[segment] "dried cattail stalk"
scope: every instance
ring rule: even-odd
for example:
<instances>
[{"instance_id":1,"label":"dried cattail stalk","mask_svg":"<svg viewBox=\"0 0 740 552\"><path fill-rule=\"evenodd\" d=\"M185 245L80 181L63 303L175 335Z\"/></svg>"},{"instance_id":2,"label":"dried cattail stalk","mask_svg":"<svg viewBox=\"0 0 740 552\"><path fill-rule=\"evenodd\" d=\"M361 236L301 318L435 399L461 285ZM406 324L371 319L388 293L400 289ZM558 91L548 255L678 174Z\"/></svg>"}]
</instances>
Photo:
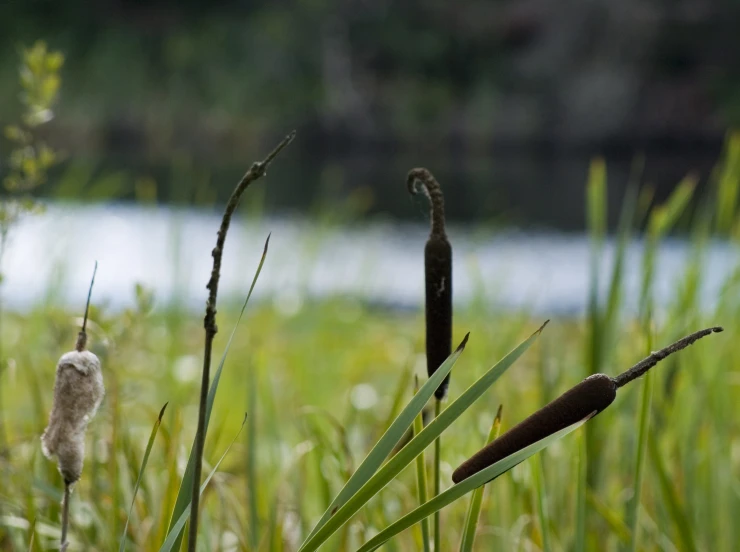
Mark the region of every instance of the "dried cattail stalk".
<instances>
[{"instance_id":1,"label":"dried cattail stalk","mask_svg":"<svg viewBox=\"0 0 740 552\"><path fill-rule=\"evenodd\" d=\"M96 355L85 349L87 339L86 326L91 291L95 275L94 271L90 287L82 328L78 335L76 350L63 354L57 363L53 403L48 425L41 438L43 452L47 458L57 457L58 468L64 479L66 487L73 484L81 477L84 454L84 436L88 422L95 414L104 396L104 387L100 361Z\"/></svg>"}]
</instances>

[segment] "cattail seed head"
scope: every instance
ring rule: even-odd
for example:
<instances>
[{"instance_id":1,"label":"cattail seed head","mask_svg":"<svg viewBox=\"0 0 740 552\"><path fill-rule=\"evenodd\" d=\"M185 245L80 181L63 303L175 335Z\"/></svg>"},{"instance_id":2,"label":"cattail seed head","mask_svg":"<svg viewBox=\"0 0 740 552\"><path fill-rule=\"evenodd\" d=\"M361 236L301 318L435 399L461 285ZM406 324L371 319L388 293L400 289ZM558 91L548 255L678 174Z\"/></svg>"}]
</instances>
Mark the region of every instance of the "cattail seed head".
<instances>
[{"instance_id":1,"label":"cattail seed head","mask_svg":"<svg viewBox=\"0 0 740 552\"><path fill-rule=\"evenodd\" d=\"M59 471L67 484L72 484L80 478L84 453L84 435L88 422L95 414L104 396L104 387L100 362L97 356L88 350L76 351L64 353L57 363L53 403L48 426L41 437L43 454L48 458L57 457Z\"/></svg>"},{"instance_id":2,"label":"cattail seed head","mask_svg":"<svg viewBox=\"0 0 740 552\"><path fill-rule=\"evenodd\" d=\"M449 356L452 351L452 249L445 231L444 200L440 184L426 168L414 168L407 175L407 186L409 193L415 194L421 191L428 197L430 204L431 230L424 249L425 271L425 303L427 370L430 377ZM446 398L449 381L449 374L435 392L435 397L439 400Z\"/></svg>"},{"instance_id":3,"label":"cattail seed head","mask_svg":"<svg viewBox=\"0 0 740 552\"><path fill-rule=\"evenodd\" d=\"M47 458L57 457L59 470L65 480L65 508L67 505L66 491L81 477L84 454L84 437L88 422L95 414L104 396L104 387L100 361L96 355L86 349L87 340L86 327L89 311L91 295L97 269L96 261L90 284L82 326L77 339L74 351L63 354L58 362L56 370L53 402L48 425L41 437L42 451ZM62 535L62 550L66 547L64 529Z\"/></svg>"},{"instance_id":4,"label":"cattail seed head","mask_svg":"<svg viewBox=\"0 0 740 552\"><path fill-rule=\"evenodd\" d=\"M609 406L616 397L617 387L612 378L603 374L594 374L566 392L562 395L515 426L485 447L462 464L453 473L453 482L458 483L487 467L532 444L593 414L597 414Z\"/></svg>"}]
</instances>

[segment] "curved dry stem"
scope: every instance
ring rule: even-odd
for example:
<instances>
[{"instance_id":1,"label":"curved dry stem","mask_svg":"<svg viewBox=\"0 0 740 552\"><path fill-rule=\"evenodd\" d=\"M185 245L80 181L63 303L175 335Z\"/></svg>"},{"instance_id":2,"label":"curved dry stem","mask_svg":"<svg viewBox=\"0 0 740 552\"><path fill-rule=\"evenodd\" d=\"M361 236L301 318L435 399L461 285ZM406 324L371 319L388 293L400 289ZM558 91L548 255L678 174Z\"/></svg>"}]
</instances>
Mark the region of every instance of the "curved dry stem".
<instances>
[{"instance_id":1,"label":"curved dry stem","mask_svg":"<svg viewBox=\"0 0 740 552\"><path fill-rule=\"evenodd\" d=\"M89 288L88 293L84 315L82 326L77 338L76 349L77 351L81 352L85 350L87 341L86 329L86 325L88 318L91 296L92 291L99 262L95 261L94 268Z\"/></svg>"},{"instance_id":2,"label":"curved dry stem","mask_svg":"<svg viewBox=\"0 0 740 552\"><path fill-rule=\"evenodd\" d=\"M264 176L269 165L280 152L294 139L296 132L292 130L273 150L263 161L254 163L242 178L233 191L227 203L218 233L216 245L212 251L213 266L210 278L206 287L209 291L204 319L205 339L204 356L200 397L198 423L195 444L195 457L190 522L188 537L188 552L195 552L197 541L198 515L200 492L200 481L202 473L202 459L204 443L205 416L210 375L211 356L213 340L218 330L215 321L218 288L224 244L232 216L240 201L241 196L250 184Z\"/></svg>"},{"instance_id":3,"label":"curved dry stem","mask_svg":"<svg viewBox=\"0 0 740 552\"><path fill-rule=\"evenodd\" d=\"M713 333L718 333L723 331L722 327L717 326L701 330L693 333L658 351L653 353L613 379L618 388L621 387L645 374L648 370L670 355L687 347L699 339Z\"/></svg>"},{"instance_id":4,"label":"curved dry stem","mask_svg":"<svg viewBox=\"0 0 740 552\"><path fill-rule=\"evenodd\" d=\"M407 181L407 187L410 194L415 195L419 192L419 186L421 186L431 205L431 235L437 237L446 237L445 228L444 201L440 185L427 168L415 168L408 172Z\"/></svg>"}]
</instances>

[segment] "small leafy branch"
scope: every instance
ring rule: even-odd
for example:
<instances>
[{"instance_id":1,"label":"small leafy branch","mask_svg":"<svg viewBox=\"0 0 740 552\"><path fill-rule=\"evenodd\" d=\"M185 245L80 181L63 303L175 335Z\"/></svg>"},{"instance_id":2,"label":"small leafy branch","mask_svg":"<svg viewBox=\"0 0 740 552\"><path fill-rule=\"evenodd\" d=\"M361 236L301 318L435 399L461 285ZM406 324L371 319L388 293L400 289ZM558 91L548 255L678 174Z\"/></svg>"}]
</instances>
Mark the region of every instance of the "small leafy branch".
<instances>
[{"instance_id":1,"label":"small leafy branch","mask_svg":"<svg viewBox=\"0 0 740 552\"><path fill-rule=\"evenodd\" d=\"M9 171L2 183L4 193L0 205L0 261L7 242L7 237L11 228L24 214L37 212L42 208L29 194L46 181L49 168L58 162L59 153L37 138L37 130L54 118L54 113L52 109L57 99L61 82L60 71L64 61L63 53L56 51L49 51L44 41L38 41L33 46L22 51L22 60L19 71L22 91L19 97L23 108L20 123L5 126L4 136L12 145L9 160Z\"/></svg>"}]
</instances>

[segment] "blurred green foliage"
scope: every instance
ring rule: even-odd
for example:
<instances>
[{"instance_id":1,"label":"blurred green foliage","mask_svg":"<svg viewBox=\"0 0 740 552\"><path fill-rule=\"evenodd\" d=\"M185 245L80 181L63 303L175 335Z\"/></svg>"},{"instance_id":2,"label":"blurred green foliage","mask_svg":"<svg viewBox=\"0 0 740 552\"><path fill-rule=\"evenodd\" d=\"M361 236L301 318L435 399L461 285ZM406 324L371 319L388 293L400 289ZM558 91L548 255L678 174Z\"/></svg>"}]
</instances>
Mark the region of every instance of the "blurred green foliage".
<instances>
[{"instance_id":1,"label":"blurred green foliage","mask_svg":"<svg viewBox=\"0 0 740 552\"><path fill-rule=\"evenodd\" d=\"M44 41L38 41L33 46L22 51L20 73L22 115L20 123L6 126L4 130L5 137L12 146L9 161L9 172L2 182L4 192L0 201L0 260L4 250L8 234L11 228L23 214L40 211L40 205L31 197L30 192L45 182L49 170L58 160L58 153L38 138L38 129L54 117L53 107L56 102L61 82L60 71L64 62L64 56L59 51L49 51Z\"/></svg>"}]
</instances>

